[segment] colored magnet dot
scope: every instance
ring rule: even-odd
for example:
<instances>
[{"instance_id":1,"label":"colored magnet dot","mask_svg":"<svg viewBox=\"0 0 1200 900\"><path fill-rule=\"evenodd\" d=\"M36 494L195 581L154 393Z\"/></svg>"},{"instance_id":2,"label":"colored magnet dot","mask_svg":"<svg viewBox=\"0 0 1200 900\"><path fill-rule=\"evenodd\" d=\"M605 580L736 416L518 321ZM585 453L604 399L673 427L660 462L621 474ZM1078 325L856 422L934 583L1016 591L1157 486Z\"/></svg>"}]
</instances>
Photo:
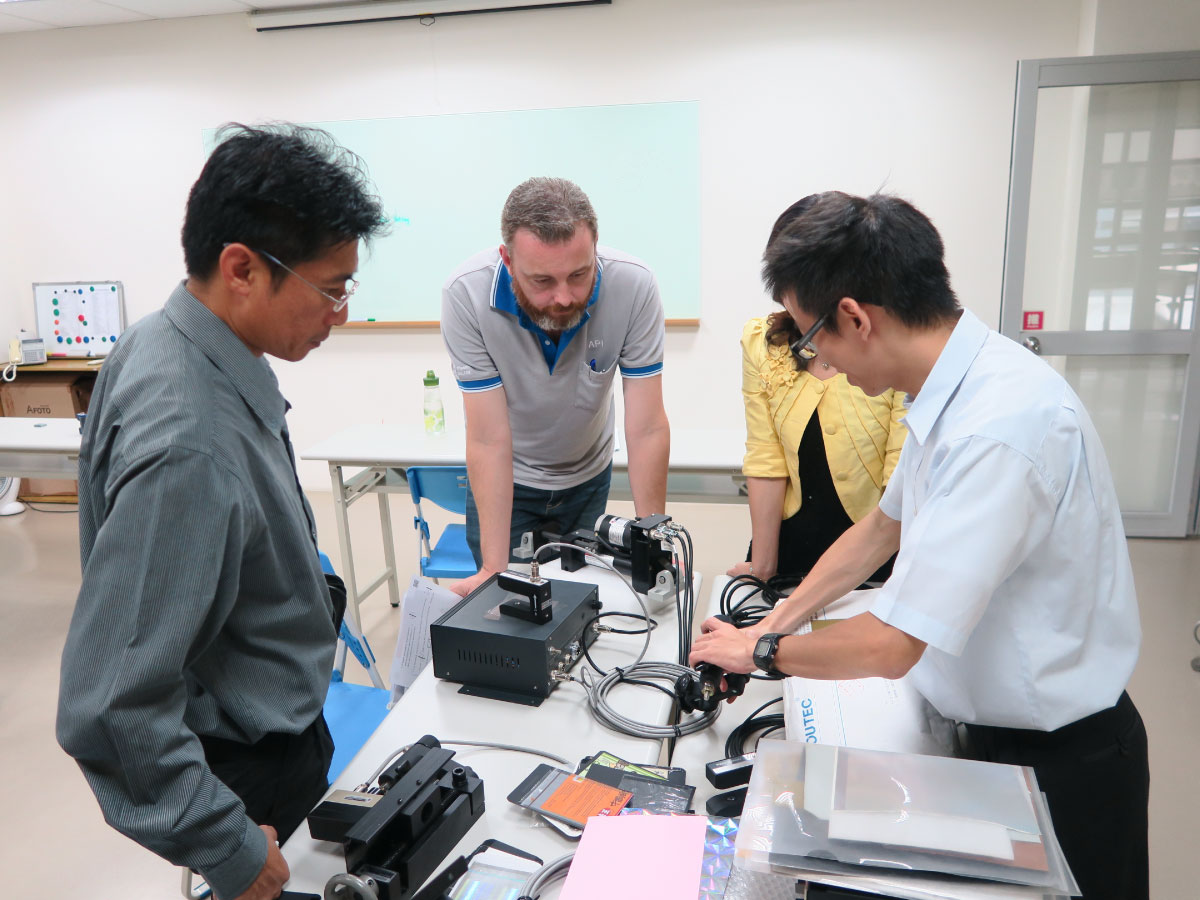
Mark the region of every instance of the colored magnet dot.
<instances>
[{"instance_id":1,"label":"colored magnet dot","mask_svg":"<svg viewBox=\"0 0 1200 900\"><path fill-rule=\"evenodd\" d=\"M58 298L56 297L52 300L53 305L57 306L59 302Z\"/></svg>"},{"instance_id":2,"label":"colored magnet dot","mask_svg":"<svg viewBox=\"0 0 1200 900\"><path fill-rule=\"evenodd\" d=\"M55 332L56 336L57 335L60 333L59 330L56 329Z\"/></svg>"},{"instance_id":3,"label":"colored magnet dot","mask_svg":"<svg viewBox=\"0 0 1200 900\"><path fill-rule=\"evenodd\" d=\"M59 343L63 343L64 339L62 336L58 336L60 337L57 337L57 342Z\"/></svg>"},{"instance_id":4,"label":"colored magnet dot","mask_svg":"<svg viewBox=\"0 0 1200 900\"><path fill-rule=\"evenodd\" d=\"M93 286L92 286L88 289L93 292L95 291L95 287Z\"/></svg>"},{"instance_id":5,"label":"colored magnet dot","mask_svg":"<svg viewBox=\"0 0 1200 900\"><path fill-rule=\"evenodd\" d=\"M67 345L72 343L72 339L68 337L66 340Z\"/></svg>"},{"instance_id":6,"label":"colored magnet dot","mask_svg":"<svg viewBox=\"0 0 1200 900\"><path fill-rule=\"evenodd\" d=\"M117 339L118 338L114 335L110 337L111 342L115 343Z\"/></svg>"},{"instance_id":7,"label":"colored magnet dot","mask_svg":"<svg viewBox=\"0 0 1200 900\"><path fill-rule=\"evenodd\" d=\"M85 320L83 320L84 327L85 326L89 325L85 318Z\"/></svg>"},{"instance_id":8,"label":"colored magnet dot","mask_svg":"<svg viewBox=\"0 0 1200 900\"><path fill-rule=\"evenodd\" d=\"M90 338L85 336L83 339L82 339L84 343L88 343L90 342Z\"/></svg>"},{"instance_id":9,"label":"colored magnet dot","mask_svg":"<svg viewBox=\"0 0 1200 900\"><path fill-rule=\"evenodd\" d=\"M85 321L84 320L84 316L79 314L78 319L81 322Z\"/></svg>"},{"instance_id":10,"label":"colored magnet dot","mask_svg":"<svg viewBox=\"0 0 1200 900\"><path fill-rule=\"evenodd\" d=\"M106 336L102 336L101 339L102 342L107 342L108 338Z\"/></svg>"}]
</instances>

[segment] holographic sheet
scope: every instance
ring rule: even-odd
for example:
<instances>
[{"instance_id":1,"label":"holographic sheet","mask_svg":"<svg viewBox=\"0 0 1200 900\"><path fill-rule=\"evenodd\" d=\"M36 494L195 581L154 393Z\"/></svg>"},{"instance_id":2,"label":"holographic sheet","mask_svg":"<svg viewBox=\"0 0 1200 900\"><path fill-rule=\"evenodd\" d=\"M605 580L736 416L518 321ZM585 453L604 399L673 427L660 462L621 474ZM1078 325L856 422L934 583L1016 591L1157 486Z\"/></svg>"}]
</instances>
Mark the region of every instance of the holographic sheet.
<instances>
[{"instance_id":1,"label":"holographic sheet","mask_svg":"<svg viewBox=\"0 0 1200 900\"><path fill-rule=\"evenodd\" d=\"M710 817L705 835L705 844L698 900L723 900L733 867L738 819Z\"/></svg>"}]
</instances>

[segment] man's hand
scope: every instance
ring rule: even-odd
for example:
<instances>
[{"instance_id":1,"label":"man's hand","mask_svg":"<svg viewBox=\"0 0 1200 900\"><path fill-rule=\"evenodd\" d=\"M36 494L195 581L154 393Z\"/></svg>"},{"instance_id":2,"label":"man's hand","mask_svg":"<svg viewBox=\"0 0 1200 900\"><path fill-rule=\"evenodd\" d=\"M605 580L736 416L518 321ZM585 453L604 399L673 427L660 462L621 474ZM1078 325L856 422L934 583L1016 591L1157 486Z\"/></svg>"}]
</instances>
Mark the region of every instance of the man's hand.
<instances>
[{"instance_id":1,"label":"man's hand","mask_svg":"<svg viewBox=\"0 0 1200 900\"><path fill-rule=\"evenodd\" d=\"M266 836L268 851L267 858L261 871L247 890L234 900L273 900L279 896L283 887L290 877L290 870L279 848L276 829L267 825L258 825Z\"/></svg>"},{"instance_id":2,"label":"man's hand","mask_svg":"<svg viewBox=\"0 0 1200 900\"><path fill-rule=\"evenodd\" d=\"M494 570L482 568L474 575L448 585L449 589L460 596L465 597L485 582L493 575L498 573Z\"/></svg>"},{"instance_id":3,"label":"man's hand","mask_svg":"<svg viewBox=\"0 0 1200 900\"><path fill-rule=\"evenodd\" d=\"M752 564L746 560L735 564L726 571L727 576L734 577L742 575L748 575L752 574Z\"/></svg>"},{"instance_id":4,"label":"man's hand","mask_svg":"<svg viewBox=\"0 0 1200 900\"><path fill-rule=\"evenodd\" d=\"M702 626L702 634L695 639L688 663L693 666L701 662L713 663L727 672L740 673L754 672L753 649L759 635L757 628L741 629L714 617L705 621Z\"/></svg>"}]
</instances>

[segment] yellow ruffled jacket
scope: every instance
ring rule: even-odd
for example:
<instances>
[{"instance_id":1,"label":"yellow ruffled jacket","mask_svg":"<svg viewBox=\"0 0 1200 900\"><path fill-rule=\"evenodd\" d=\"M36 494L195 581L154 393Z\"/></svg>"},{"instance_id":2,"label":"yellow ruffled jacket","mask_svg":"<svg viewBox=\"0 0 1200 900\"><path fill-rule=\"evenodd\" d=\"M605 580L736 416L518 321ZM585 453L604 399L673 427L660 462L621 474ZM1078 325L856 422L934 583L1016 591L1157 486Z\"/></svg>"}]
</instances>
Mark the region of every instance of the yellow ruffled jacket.
<instances>
[{"instance_id":1,"label":"yellow ruffled jacket","mask_svg":"<svg viewBox=\"0 0 1200 900\"><path fill-rule=\"evenodd\" d=\"M788 477L783 514L786 519L800 510L802 494L797 452L804 430L815 408L818 415L834 486L849 517L856 523L876 506L896 464L908 430L899 422L906 413L903 392L888 391L875 398L852 386L841 373L825 381L795 368L788 345L768 345L765 335L769 327L768 316L750 320L742 330L743 386L747 435L743 474L749 477Z\"/></svg>"}]
</instances>

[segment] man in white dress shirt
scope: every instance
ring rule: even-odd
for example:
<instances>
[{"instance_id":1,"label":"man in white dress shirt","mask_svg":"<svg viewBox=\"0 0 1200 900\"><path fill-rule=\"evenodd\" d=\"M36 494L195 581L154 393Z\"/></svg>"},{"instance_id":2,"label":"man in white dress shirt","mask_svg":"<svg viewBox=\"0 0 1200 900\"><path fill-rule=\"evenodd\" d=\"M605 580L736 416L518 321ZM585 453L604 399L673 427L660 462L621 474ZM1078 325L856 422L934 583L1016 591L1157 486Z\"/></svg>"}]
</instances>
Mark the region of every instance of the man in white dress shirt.
<instances>
[{"instance_id":1,"label":"man in white dress shirt","mask_svg":"<svg viewBox=\"0 0 1200 900\"><path fill-rule=\"evenodd\" d=\"M1147 811L1149 777L1145 728L1125 688L1137 660L1140 632L1135 592L1120 512L1108 463L1091 420L1070 385L1047 364L960 307L949 283L940 237L929 219L905 201L882 194L864 198L829 191L787 228L766 252L763 279L803 332L802 342L871 395L891 388L908 393L907 443L879 506L832 545L798 589L757 626L742 630L712 619L694 645L691 662L708 661L738 673L762 668L812 678L900 677L911 671L911 681L943 715L965 724L973 757L1033 767L1048 801L1058 838L1085 898L1144 898L1148 896ZM807 617L853 588L898 550L894 570L869 612L807 635L791 634Z\"/></svg>"}]
</instances>

